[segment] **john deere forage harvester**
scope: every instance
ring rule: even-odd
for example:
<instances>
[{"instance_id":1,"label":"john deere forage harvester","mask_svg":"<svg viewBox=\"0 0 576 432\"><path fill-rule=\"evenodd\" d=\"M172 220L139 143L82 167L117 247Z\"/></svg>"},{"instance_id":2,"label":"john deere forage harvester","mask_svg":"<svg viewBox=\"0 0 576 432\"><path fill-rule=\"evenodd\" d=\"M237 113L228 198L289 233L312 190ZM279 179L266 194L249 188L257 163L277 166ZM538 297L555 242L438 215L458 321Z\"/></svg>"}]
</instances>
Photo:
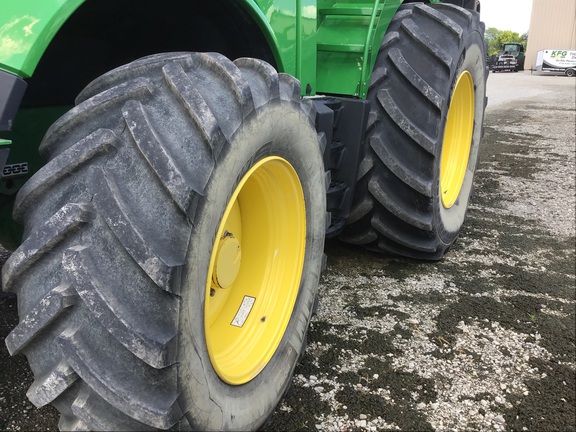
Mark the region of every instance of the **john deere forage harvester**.
<instances>
[{"instance_id":1,"label":"john deere forage harvester","mask_svg":"<svg viewBox=\"0 0 576 432\"><path fill-rule=\"evenodd\" d=\"M27 395L35 405L53 404L61 413L61 430L134 430L157 429L234 430L256 429L265 423L288 388L297 361L304 353L308 323L317 303L317 287L324 260L323 247L325 236L339 236L344 242L419 259L439 260L457 238L468 206L478 155L485 104L486 56L477 0L406 2L398 0L231 0L199 1L167 0L3 0L0 18L0 242L14 251L2 270L3 290L17 293L20 322L5 340L11 354L25 353L36 378Z\"/></svg>"}]
</instances>

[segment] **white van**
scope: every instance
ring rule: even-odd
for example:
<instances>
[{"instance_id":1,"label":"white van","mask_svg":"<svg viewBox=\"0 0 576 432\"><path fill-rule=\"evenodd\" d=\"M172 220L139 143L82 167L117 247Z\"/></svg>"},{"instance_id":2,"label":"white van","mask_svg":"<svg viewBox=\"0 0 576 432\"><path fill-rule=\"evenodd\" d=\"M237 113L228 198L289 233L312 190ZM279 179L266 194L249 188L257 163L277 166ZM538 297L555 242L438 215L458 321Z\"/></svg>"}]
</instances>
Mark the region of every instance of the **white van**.
<instances>
[{"instance_id":1,"label":"white van","mask_svg":"<svg viewBox=\"0 0 576 432\"><path fill-rule=\"evenodd\" d=\"M576 51L568 50L555 50L549 49L547 50L541 50L537 52L536 71L540 72L561 73L570 76L576 76Z\"/></svg>"}]
</instances>

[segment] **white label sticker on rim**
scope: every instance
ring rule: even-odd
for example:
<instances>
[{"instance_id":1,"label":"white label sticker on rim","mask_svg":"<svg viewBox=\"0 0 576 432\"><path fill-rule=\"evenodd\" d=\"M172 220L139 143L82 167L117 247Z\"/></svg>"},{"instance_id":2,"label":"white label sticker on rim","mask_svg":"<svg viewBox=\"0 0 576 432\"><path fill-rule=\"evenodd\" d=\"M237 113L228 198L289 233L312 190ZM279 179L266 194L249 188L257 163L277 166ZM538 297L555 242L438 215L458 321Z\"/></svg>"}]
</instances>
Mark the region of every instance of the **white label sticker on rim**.
<instances>
[{"instance_id":1,"label":"white label sticker on rim","mask_svg":"<svg viewBox=\"0 0 576 432\"><path fill-rule=\"evenodd\" d=\"M231 323L231 325L238 327L242 327L246 321L252 309L256 299L253 297L248 296L244 296L243 300L240 307Z\"/></svg>"}]
</instances>

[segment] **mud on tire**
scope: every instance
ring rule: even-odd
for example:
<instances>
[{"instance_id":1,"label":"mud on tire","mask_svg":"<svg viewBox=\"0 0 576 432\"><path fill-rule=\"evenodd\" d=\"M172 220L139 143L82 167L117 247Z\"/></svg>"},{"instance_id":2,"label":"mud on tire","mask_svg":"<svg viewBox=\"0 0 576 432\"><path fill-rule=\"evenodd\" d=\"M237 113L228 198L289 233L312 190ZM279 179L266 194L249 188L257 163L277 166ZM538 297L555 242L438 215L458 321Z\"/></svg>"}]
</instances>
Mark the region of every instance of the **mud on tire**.
<instances>
[{"instance_id":1,"label":"mud on tire","mask_svg":"<svg viewBox=\"0 0 576 432\"><path fill-rule=\"evenodd\" d=\"M36 378L27 395L36 406L52 403L61 413L61 430L133 430L166 429L230 430L255 429L265 422L289 385L297 359L304 348L305 335L314 303L322 259L326 215L323 166L316 132L301 102L299 82L260 61L245 58L232 62L217 54L176 53L151 56L110 72L89 85L77 99L78 105L51 127L40 148L48 163L19 192L13 215L25 226L24 242L3 267L3 289L18 293L20 323L5 340L11 353L25 353ZM287 177L301 192L303 227L300 261L288 276L281 272L277 276L296 283L284 325L278 327L277 341L255 375L236 385L227 384L214 369L206 343L205 305L210 294L210 259L219 243L217 234L224 211L241 182L263 159L278 163ZM266 190L253 196L253 201L267 200ZM250 271L258 274L269 271L256 265ZM248 223L241 207L237 222ZM260 293L267 293L264 281Z\"/></svg>"},{"instance_id":2,"label":"mud on tire","mask_svg":"<svg viewBox=\"0 0 576 432\"><path fill-rule=\"evenodd\" d=\"M372 106L368 126L365 152L360 167L352 211L340 239L376 251L389 252L419 259L440 259L456 239L462 226L472 190L472 183L477 163L485 104L486 66L485 62L484 25L479 22L478 14L452 5L406 4L399 9L388 29L377 58L368 93ZM442 168L442 155L445 148L447 118L457 82L464 74L473 84L473 97L472 136L464 145L470 143L467 161L460 161L465 176L455 188L461 186L454 202L443 203L443 193L440 189L442 170L451 170L451 162L446 162Z\"/></svg>"}]
</instances>

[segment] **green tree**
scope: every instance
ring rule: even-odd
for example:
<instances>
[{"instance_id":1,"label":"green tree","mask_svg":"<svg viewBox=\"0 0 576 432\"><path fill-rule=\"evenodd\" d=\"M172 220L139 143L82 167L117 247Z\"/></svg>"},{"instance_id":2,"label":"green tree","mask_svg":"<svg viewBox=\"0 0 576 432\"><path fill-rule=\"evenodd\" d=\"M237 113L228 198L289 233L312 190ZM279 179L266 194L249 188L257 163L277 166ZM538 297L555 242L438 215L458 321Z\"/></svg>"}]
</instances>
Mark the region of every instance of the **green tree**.
<instances>
[{"instance_id":1,"label":"green tree","mask_svg":"<svg viewBox=\"0 0 576 432\"><path fill-rule=\"evenodd\" d=\"M487 43L488 47L487 51L489 55L493 55L498 53L501 50L504 43L515 42L522 43L525 47L527 40L528 34L523 34L522 36L516 32L513 32L509 30L499 30L493 27L491 27L485 30L485 39Z\"/></svg>"},{"instance_id":2,"label":"green tree","mask_svg":"<svg viewBox=\"0 0 576 432\"><path fill-rule=\"evenodd\" d=\"M486 28L484 37L489 46L491 42L495 40L498 35L501 31L494 27L488 27L490 28Z\"/></svg>"}]
</instances>

